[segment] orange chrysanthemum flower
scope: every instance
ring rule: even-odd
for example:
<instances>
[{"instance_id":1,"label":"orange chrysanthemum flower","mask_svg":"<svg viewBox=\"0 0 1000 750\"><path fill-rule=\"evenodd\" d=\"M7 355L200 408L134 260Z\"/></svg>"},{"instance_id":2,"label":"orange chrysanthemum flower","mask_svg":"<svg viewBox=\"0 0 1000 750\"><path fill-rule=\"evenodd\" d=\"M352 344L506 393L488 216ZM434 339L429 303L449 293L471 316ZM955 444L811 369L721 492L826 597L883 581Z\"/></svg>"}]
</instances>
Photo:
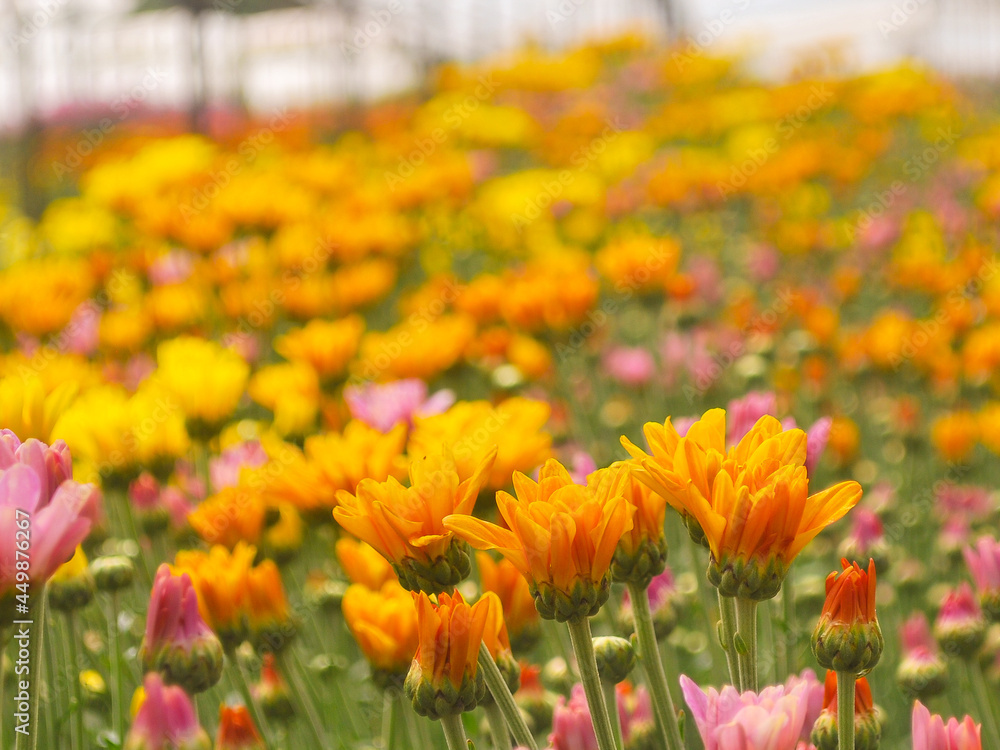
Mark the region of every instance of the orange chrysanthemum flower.
<instances>
[{"instance_id":1,"label":"orange chrysanthemum flower","mask_svg":"<svg viewBox=\"0 0 1000 750\"><path fill-rule=\"evenodd\" d=\"M263 501L258 493L246 487L227 487L204 501L188 515L188 521L196 533L208 544L219 544L232 549L241 541L251 544L258 543L264 523L266 510Z\"/></svg>"},{"instance_id":2,"label":"orange chrysanthemum flower","mask_svg":"<svg viewBox=\"0 0 1000 750\"><path fill-rule=\"evenodd\" d=\"M478 495L488 476L496 454L495 448L479 464L472 476L462 482L451 455L434 455L413 461L410 466L410 488L405 487L392 477L381 483L367 478L358 484L356 496L342 490L337 496L340 505L333 512L336 519L345 529L375 548L391 563L403 586L413 591L442 592L448 590L469 575L471 564L467 548L443 523L444 518L471 514Z\"/></svg>"},{"instance_id":3,"label":"orange chrysanthemum flower","mask_svg":"<svg viewBox=\"0 0 1000 750\"><path fill-rule=\"evenodd\" d=\"M374 682L383 687L401 684L409 668L418 644L417 618L411 594L403 589L394 579L382 585L379 590L371 590L361 584L355 584L349 587L342 600L342 611L345 620L372 669Z\"/></svg>"},{"instance_id":4,"label":"orange chrysanthemum flower","mask_svg":"<svg viewBox=\"0 0 1000 750\"><path fill-rule=\"evenodd\" d=\"M627 463L616 463L610 468L598 472L622 471L623 475L623 491L626 501L633 507L632 528L619 540L612 566L613 579L618 582L633 582L643 587L648 586L651 579L664 571L667 555L667 546L664 534L664 524L666 509L666 499L633 477L629 467L635 464L634 460Z\"/></svg>"},{"instance_id":5,"label":"orange chrysanthemum flower","mask_svg":"<svg viewBox=\"0 0 1000 750\"><path fill-rule=\"evenodd\" d=\"M633 509L622 495L622 471L592 475L593 481L586 486L574 484L568 472L558 461L551 459L542 466L537 483L518 471L512 477L517 498L503 491L497 492L497 504L508 529L470 516L451 515L445 519L444 525L479 549L496 549L525 576L539 612L544 618L564 621L594 615L607 599L610 587L610 566L619 538L632 528Z\"/></svg>"},{"instance_id":6,"label":"orange chrysanthemum flower","mask_svg":"<svg viewBox=\"0 0 1000 750\"><path fill-rule=\"evenodd\" d=\"M366 543L345 537L337 541L335 548L335 553L342 568L351 582L362 585L373 591L378 591L387 582L396 582L396 576L390 564L378 551Z\"/></svg>"},{"instance_id":7,"label":"orange chrysanthemum flower","mask_svg":"<svg viewBox=\"0 0 1000 750\"><path fill-rule=\"evenodd\" d=\"M332 321L317 319L312 320L302 328L293 329L284 335L274 339L274 349L288 360L305 362L311 366L322 381L329 381L345 373L349 361L357 354L365 326L364 321L359 315L351 315L341 319Z\"/></svg>"},{"instance_id":8,"label":"orange chrysanthemum flower","mask_svg":"<svg viewBox=\"0 0 1000 750\"><path fill-rule=\"evenodd\" d=\"M512 563L504 558L497 562L486 552L476 552L476 559L483 591L495 593L500 600L505 620L515 644L528 649L539 636L540 618L526 580Z\"/></svg>"},{"instance_id":9,"label":"orange chrysanthemum flower","mask_svg":"<svg viewBox=\"0 0 1000 750\"><path fill-rule=\"evenodd\" d=\"M231 552L221 545L214 545L208 553L198 550L181 550L176 554L175 572L188 572L197 592L200 614L218 635L227 649L240 644L247 635L245 617L247 589L247 577L256 553L254 546L239 542Z\"/></svg>"},{"instance_id":10,"label":"orange chrysanthemum flower","mask_svg":"<svg viewBox=\"0 0 1000 750\"><path fill-rule=\"evenodd\" d=\"M885 644L875 611L876 575L874 560L870 560L866 571L857 564L842 559L843 572L831 572L826 581L826 597L823 609L812 638L813 651L820 665L831 670L859 675L867 674L878 662Z\"/></svg>"},{"instance_id":11,"label":"orange chrysanthemum flower","mask_svg":"<svg viewBox=\"0 0 1000 750\"><path fill-rule=\"evenodd\" d=\"M806 435L801 429L784 430L777 419L764 415L735 447L725 449L726 417L724 409L709 410L682 438L667 419L663 426L651 422L643 428L653 455L648 455L623 437L622 442L642 466L634 471L635 477L663 496L669 504L700 527L712 555L709 577L723 595L762 600L775 596L791 562L811 540L830 524L845 515L861 498L861 486L850 480L810 496L805 465Z\"/></svg>"},{"instance_id":12,"label":"orange chrysanthemum flower","mask_svg":"<svg viewBox=\"0 0 1000 750\"><path fill-rule=\"evenodd\" d=\"M417 713L435 719L471 710L483 700L486 692L485 682L478 668L478 654L485 634L489 629L495 636L497 619L502 617L499 600L489 592L473 606L468 605L459 593L438 595L436 605L426 593L414 594L420 643L403 686Z\"/></svg>"}]
</instances>

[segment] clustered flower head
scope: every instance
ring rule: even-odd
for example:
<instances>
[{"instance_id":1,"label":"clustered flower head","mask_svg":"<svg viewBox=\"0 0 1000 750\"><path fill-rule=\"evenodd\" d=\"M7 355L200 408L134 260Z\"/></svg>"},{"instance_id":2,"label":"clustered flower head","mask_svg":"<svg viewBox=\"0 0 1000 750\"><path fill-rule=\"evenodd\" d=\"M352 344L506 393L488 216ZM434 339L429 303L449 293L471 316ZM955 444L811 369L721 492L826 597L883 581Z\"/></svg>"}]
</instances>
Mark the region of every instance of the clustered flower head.
<instances>
[{"instance_id":1,"label":"clustered flower head","mask_svg":"<svg viewBox=\"0 0 1000 750\"><path fill-rule=\"evenodd\" d=\"M842 517L861 499L861 489L857 482L846 481L810 496L806 462L806 434L799 429L784 430L776 418L764 415L734 447L726 449L726 414L722 409L709 410L681 436L668 418L663 425L649 423L643 428L652 454L648 454L625 438L621 441L639 463L635 476L665 498L684 518L697 539L703 537L712 555L709 578L723 595L762 600L776 596L789 566L807 544L827 526Z\"/></svg>"},{"instance_id":2,"label":"clustered flower head","mask_svg":"<svg viewBox=\"0 0 1000 750\"><path fill-rule=\"evenodd\" d=\"M552 458L541 467L537 482L518 472L513 478L516 497L504 491L497 492L497 505L507 529L471 516L451 515L444 519L445 526L477 548L497 550L525 576L542 617L562 621L592 616L606 602L610 592L610 566L619 540L632 526L633 509L623 496L623 471L591 475L586 486L575 484L566 469Z\"/></svg>"}]
</instances>

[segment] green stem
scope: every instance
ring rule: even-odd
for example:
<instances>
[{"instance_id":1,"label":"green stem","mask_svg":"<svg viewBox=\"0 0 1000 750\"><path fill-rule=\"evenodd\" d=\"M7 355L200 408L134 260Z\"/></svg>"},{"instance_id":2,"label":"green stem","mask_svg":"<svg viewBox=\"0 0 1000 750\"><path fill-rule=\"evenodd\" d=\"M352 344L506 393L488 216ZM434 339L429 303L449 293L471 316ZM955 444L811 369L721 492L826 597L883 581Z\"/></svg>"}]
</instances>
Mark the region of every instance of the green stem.
<instances>
[{"instance_id":1,"label":"green stem","mask_svg":"<svg viewBox=\"0 0 1000 750\"><path fill-rule=\"evenodd\" d=\"M537 745L533 736L524 721L511 693L485 643L481 643L479 652L478 661L479 668L483 671L484 679L497 707L518 744L531 750L537 750Z\"/></svg>"},{"instance_id":2,"label":"green stem","mask_svg":"<svg viewBox=\"0 0 1000 750\"><path fill-rule=\"evenodd\" d=\"M273 740L273 736L258 702L251 689L249 681L242 665L234 650L229 650L227 655L232 666L231 675L235 675L236 686L253 721L260 733L266 748L276 747Z\"/></svg>"},{"instance_id":3,"label":"green stem","mask_svg":"<svg viewBox=\"0 0 1000 750\"><path fill-rule=\"evenodd\" d=\"M985 679L982 666L977 657L967 660L969 676L976 698L983 723L984 733L989 738L988 742L984 741L984 747L995 747L1000 748L1000 730L998 730L997 717L990 696L990 691Z\"/></svg>"},{"instance_id":4,"label":"green stem","mask_svg":"<svg viewBox=\"0 0 1000 750\"><path fill-rule=\"evenodd\" d=\"M605 703L593 648L593 642L589 618L584 617L567 621L569 631L588 705L591 715L598 744L599 750L613 750L617 748L610 720Z\"/></svg>"},{"instance_id":5,"label":"green stem","mask_svg":"<svg viewBox=\"0 0 1000 750\"><path fill-rule=\"evenodd\" d=\"M310 730L316 743L316 747L322 748L328 746L325 735L325 730L312 700L305 687L296 663L286 656L287 649L277 652L275 657L280 669L286 675L292 692L299 706L304 710Z\"/></svg>"},{"instance_id":6,"label":"green stem","mask_svg":"<svg viewBox=\"0 0 1000 750\"><path fill-rule=\"evenodd\" d=\"M628 588L632 604L640 655L649 685L654 710L660 730L663 744L668 750L682 750L684 746L681 736L675 709L660 655L646 589L634 583L629 583Z\"/></svg>"},{"instance_id":7,"label":"green stem","mask_svg":"<svg viewBox=\"0 0 1000 750\"><path fill-rule=\"evenodd\" d=\"M30 634L30 639L27 644L27 663L30 677L27 733L17 732L15 727L16 736L15 745L16 750L35 750L38 746L38 712L40 697L39 689L42 679L42 666L39 662L43 652L43 638L46 609L46 591L42 588L36 593L33 589L32 596L41 602L34 611L33 622L24 626ZM20 632L22 626L15 621L15 634ZM16 647L15 654L19 654L20 648ZM14 661L20 661L19 655ZM14 643L20 644L21 640Z\"/></svg>"},{"instance_id":8,"label":"green stem","mask_svg":"<svg viewBox=\"0 0 1000 750\"><path fill-rule=\"evenodd\" d=\"M757 693L758 687L757 660L757 602L746 598L736 598L737 642L737 654L741 679L740 691L744 692L749 690Z\"/></svg>"},{"instance_id":9,"label":"green stem","mask_svg":"<svg viewBox=\"0 0 1000 750\"><path fill-rule=\"evenodd\" d=\"M731 597L727 597L719 593L720 623L720 640L725 654L729 672L730 681L737 689L741 689L741 682L735 642L735 636L737 631L735 599Z\"/></svg>"},{"instance_id":10,"label":"green stem","mask_svg":"<svg viewBox=\"0 0 1000 750\"><path fill-rule=\"evenodd\" d=\"M785 653L786 671L790 674L798 674L799 669L797 652L798 636L794 595L794 569L790 569L782 585L782 601L785 624Z\"/></svg>"},{"instance_id":11,"label":"green stem","mask_svg":"<svg viewBox=\"0 0 1000 750\"><path fill-rule=\"evenodd\" d=\"M68 626L68 635L66 639L68 647L70 663L68 667L68 673L73 684L72 690L75 703L73 727L71 741L73 750L78 750L83 747L84 731L82 689L80 681L75 622L72 614L67 613L63 620Z\"/></svg>"},{"instance_id":12,"label":"green stem","mask_svg":"<svg viewBox=\"0 0 1000 750\"><path fill-rule=\"evenodd\" d=\"M468 743L462 722L461 713L442 717L440 722L444 732L449 750L468 750Z\"/></svg>"},{"instance_id":13,"label":"green stem","mask_svg":"<svg viewBox=\"0 0 1000 750\"><path fill-rule=\"evenodd\" d=\"M125 732L124 713L122 707L122 664L120 644L119 620L119 603L117 591L111 593L110 598L111 604L108 624L109 630L109 645L111 661L112 726L120 741L124 742Z\"/></svg>"},{"instance_id":14,"label":"green stem","mask_svg":"<svg viewBox=\"0 0 1000 750\"><path fill-rule=\"evenodd\" d=\"M624 743L620 715L617 709L616 684L606 681L602 681L602 687L604 695L604 700L611 722L612 729L614 733L615 741L618 748L624 748Z\"/></svg>"},{"instance_id":15,"label":"green stem","mask_svg":"<svg viewBox=\"0 0 1000 750\"><path fill-rule=\"evenodd\" d=\"M493 741L493 745L496 750L512 750L511 736L503 715L495 701L486 703L483 707L486 714Z\"/></svg>"},{"instance_id":16,"label":"green stem","mask_svg":"<svg viewBox=\"0 0 1000 750\"><path fill-rule=\"evenodd\" d=\"M838 744L839 750L855 750L855 726L854 722L855 706L855 696L856 678L854 674L847 672L837 672L837 698L838 720Z\"/></svg>"},{"instance_id":17,"label":"green stem","mask_svg":"<svg viewBox=\"0 0 1000 750\"><path fill-rule=\"evenodd\" d=\"M396 739L398 734L396 728L398 718L397 713L398 701L392 691L386 690L383 695L382 737L383 747L387 750L394 750L396 743Z\"/></svg>"}]
</instances>

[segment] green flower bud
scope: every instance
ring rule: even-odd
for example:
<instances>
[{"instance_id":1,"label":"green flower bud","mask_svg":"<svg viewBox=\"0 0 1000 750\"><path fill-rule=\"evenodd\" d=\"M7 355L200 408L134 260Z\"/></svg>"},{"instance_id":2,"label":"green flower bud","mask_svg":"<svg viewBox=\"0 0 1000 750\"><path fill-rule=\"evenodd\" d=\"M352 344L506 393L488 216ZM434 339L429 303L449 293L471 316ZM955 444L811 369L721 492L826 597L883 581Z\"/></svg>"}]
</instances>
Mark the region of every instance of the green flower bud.
<instances>
[{"instance_id":1,"label":"green flower bud","mask_svg":"<svg viewBox=\"0 0 1000 750\"><path fill-rule=\"evenodd\" d=\"M622 638L611 636L601 636L593 639L593 647L599 674L602 681L606 683L616 684L623 681L637 664L637 655L632 643Z\"/></svg>"},{"instance_id":2,"label":"green flower bud","mask_svg":"<svg viewBox=\"0 0 1000 750\"><path fill-rule=\"evenodd\" d=\"M95 559L91 564L90 568L98 590L106 592L118 591L131 585L134 579L134 564L129 557L122 555L110 555Z\"/></svg>"}]
</instances>

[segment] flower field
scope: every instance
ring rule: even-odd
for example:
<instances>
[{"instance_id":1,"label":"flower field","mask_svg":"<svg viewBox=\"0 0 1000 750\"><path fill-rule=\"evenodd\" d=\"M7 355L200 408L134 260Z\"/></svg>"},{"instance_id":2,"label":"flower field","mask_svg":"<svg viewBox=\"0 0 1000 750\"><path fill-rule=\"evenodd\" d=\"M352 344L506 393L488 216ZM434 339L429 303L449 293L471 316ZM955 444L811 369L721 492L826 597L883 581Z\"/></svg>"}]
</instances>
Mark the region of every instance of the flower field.
<instances>
[{"instance_id":1,"label":"flower field","mask_svg":"<svg viewBox=\"0 0 1000 750\"><path fill-rule=\"evenodd\" d=\"M500 63L440 66L420 93L338 113L282 112L229 124L212 138L145 123L47 134L32 164L32 180L51 197L38 221L0 201L0 675L2 748L177 750L284 748L550 748L554 750L1000 750L1000 471L1000 267L994 245L1000 213L1000 110L987 87L907 66L861 75L792 71L785 82L756 81L740 62L657 48L630 36L557 54L530 48Z\"/></svg>"}]
</instances>

